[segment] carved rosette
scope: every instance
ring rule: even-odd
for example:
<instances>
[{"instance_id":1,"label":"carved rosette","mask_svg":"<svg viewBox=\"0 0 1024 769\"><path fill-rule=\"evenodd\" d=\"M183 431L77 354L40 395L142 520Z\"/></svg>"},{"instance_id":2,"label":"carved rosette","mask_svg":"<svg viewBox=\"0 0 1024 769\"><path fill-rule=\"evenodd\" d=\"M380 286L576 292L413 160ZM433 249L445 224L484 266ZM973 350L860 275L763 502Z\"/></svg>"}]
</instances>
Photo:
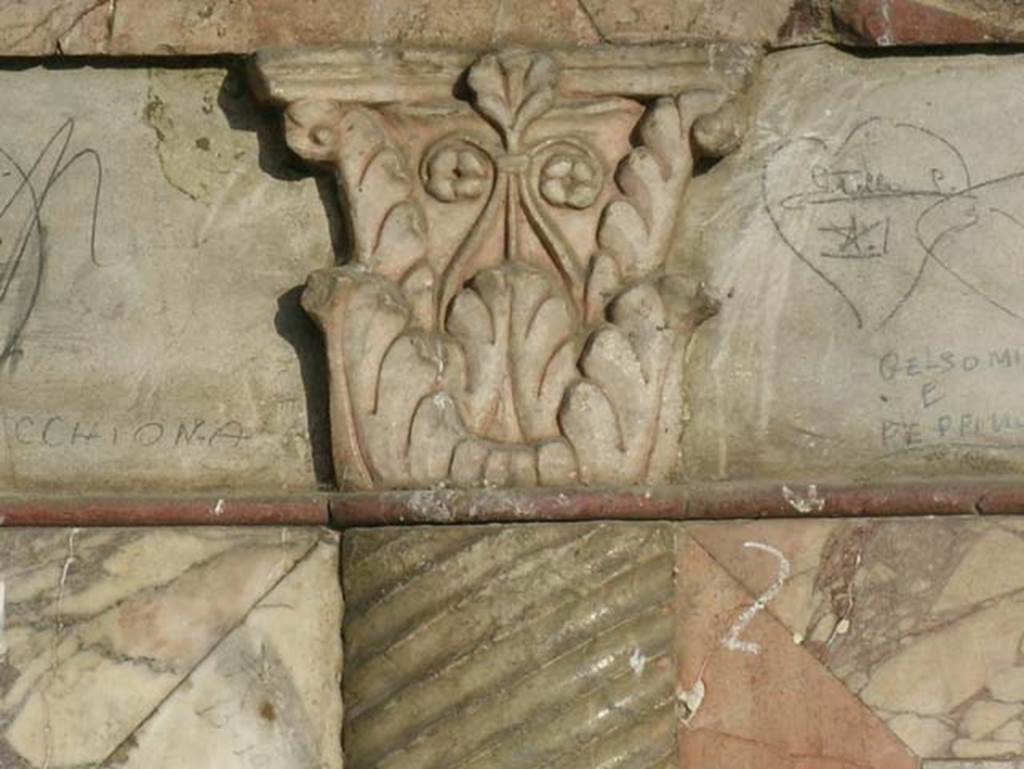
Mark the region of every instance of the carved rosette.
<instances>
[{"instance_id":1,"label":"carved rosette","mask_svg":"<svg viewBox=\"0 0 1024 769\"><path fill-rule=\"evenodd\" d=\"M647 483L665 480L680 460L686 344L715 307L694 277L665 269L679 210L698 152L731 150L742 130L734 98L736 71L751 63L732 50L720 75L711 64L712 51L644 49L549 54L520 51L486 54L469 63L456 54L331 51L265 54L255 61L257 91L285 107L286 141L298 155L335 173L351 236L351 260L311 274L302 303L325 331L331 386L331 417L335 463L345 486L369 489L451 484L547 485Z\"/></svg>"}]
</instances>

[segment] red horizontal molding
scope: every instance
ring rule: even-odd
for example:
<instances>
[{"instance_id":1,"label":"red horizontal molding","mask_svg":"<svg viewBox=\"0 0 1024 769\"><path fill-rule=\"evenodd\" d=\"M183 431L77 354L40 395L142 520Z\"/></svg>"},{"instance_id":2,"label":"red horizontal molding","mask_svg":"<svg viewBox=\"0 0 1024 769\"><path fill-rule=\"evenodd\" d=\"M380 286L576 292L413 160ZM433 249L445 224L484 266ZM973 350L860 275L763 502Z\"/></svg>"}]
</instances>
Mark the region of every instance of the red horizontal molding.
<instances>
[{"instance_id":1,"label":"red horizontal molding","mask_svg":"<svg viewBox=\"0 0 1024 769\"><path fill-rule=\"evenodd\" d=\"M43 497L0 499L0 526L191 526L214 525L230 526L251 525L326 525L328 521L328 505L325 497L312 497L277 499L221 496L198 498L168 498L162 499L123 497L101 498L68 497L52 498Z\"/></svg>"},{"instance_id":2,"label":"red horizontal molding","mask_svg":"<svg viewBox=\"0 0 1024 769\"><path fill-rule=\"evenodd\" d=\"M232 526L281 525L345 527L414 524L512 523L533 521L636 520L670 520L977 515L1016 515L1024 513L1024 479L975 480L857 484L791 482L725 482L623 489L578 488L566 489L440 489L322 494L282 497L214 495L198 497L62 497L38 496L0 497L0 526Z\"/></svg>"},{"instance_id":3,"label":"red horizontal molding","mask_svg":"<svg viewBox=\"0 0 1024 769\"><path fill-rule=\"evenodd\" d=\"M671 520L958 515L1017 514L1024 512L1024 478L1004 481L920 482L876 484L831 484L766 482L694 484L679 486L608 490L581 488L562 490L459 490L445 489L334 495L330 503L331 521L338 527L375 525L590 520L594 519Z\"/></svg>"}]
</instances>

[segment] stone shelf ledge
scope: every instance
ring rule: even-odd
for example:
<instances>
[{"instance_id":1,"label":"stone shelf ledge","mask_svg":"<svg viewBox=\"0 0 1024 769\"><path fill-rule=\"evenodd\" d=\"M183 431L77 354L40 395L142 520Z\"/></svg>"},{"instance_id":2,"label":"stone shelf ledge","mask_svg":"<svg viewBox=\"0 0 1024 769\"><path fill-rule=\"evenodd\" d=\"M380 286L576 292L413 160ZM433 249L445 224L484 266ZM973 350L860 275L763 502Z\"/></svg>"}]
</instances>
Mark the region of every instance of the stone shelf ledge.
<instances>
[{"instance_id":1,"label":"stone shelf ledge","mask_svg":"<svg viewBox=\"0 0 1024 769\"><path fill-rule=\"evenodd\" d=\"M295 496L280 498L258 498L233 495L192 497L98 496L33 496L0 497L0 527L29 526L200 526L204 525L223 526L324 526L328 519L328 506L326 496Z\"/></svg>"},{"instance_id":2,"label":"stone shelf ledge","mask_svg":"<svg viewBox=\"0 0 1024 769\"><path fill-rule=\"evenodd\" d=\"M257 497L226 494L185 497L130 496L82 497L60 496L0 497L0 526L236 526L329 526L340 528L385 525L453 523L496 523L607 520L653 520L680 521L799 518L914 517L1024 514L1024 484L1019 479L902 481L864 484L767 481L701 483L622 489L587 487L556 489L462 489L440 488L376 492L324 493L301 496Z\"/></svg>"},{"instance_id":3,"label":"stone shelf ledge","mask_svg":"<svg viewBox=\"0 0 1024 769\"><path fill-rule=\"evenodd\" d=\"M334 495L330 502L332 524L342 527L383 524L560 521L613 519L636 520L674 520L877 517L961 515L1012 515L1024 512L1024 485L1018 480L984 482L969 480L936 483L900 482L870 484L757 482L726 482L613 490L609 489L523 490L460 490L444 489Z\"/></svg>"}]
</instances>

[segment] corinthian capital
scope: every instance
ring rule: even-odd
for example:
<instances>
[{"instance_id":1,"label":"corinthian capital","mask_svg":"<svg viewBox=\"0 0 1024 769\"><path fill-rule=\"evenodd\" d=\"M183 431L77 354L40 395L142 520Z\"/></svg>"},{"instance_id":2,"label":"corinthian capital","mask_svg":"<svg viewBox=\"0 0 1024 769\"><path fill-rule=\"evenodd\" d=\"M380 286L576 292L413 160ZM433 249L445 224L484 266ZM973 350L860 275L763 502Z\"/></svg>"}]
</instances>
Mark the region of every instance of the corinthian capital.
<instances>
[{"instance_id":1,"label":"corinthian capital","mask_svg":"<svg viewBox=\"0 0 1024 769\"><path fill-rule=\"evenodd\" d=\"M333 447L339 477L346 486L367 489L450 484L543 485L650 483L664 480L680 465L679 442L685 419L685 350L697 327L717 309L696 278L666 268L686 186L700 154L722 155L739 144L745 120L736 96L754 63L754 54L741 48L677 46L485 53L336 49L262 52L253 63L253 81L260 97L283 108L288 145L303 158L334 173L351 233L351 254L347 263L311 274L302 303L324 330L330 374Z\"/></svg>"}]
</instances>

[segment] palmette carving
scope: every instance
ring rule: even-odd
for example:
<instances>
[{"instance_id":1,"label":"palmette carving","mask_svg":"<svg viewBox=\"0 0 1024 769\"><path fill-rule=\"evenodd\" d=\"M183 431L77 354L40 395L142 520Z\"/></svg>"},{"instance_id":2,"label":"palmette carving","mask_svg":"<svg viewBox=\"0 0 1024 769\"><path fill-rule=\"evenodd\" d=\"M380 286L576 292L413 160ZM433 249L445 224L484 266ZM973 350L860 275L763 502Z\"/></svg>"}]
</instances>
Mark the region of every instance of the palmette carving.
<instances>
[{"instance_id":1,"label":"palmette carving","mask_svg":"<svg viewBox=\"0 0 1024 769\"><path fill-rule=\"evenodd\" d=\"M685 413L683 377L687 344L699 324L715 312L715 305L693 277L665 271L681 203L703 135L738 133L735 109L722 89L698 88L643 103L623 97L566 99L559 96L559 67L548 55L518 51L482 56L467 72L471 103L366 106L321 99L293 100L286 109L287 142L301 157L334 170L351 227L352 261L311 275L302 303L326 331L335 462L344 485L362 488L423 486L442 483L514 485L654 482L666 479L677 465ZM707 130L694 130L697 119L709 123Z\"/></svg>"}]
</instances>

